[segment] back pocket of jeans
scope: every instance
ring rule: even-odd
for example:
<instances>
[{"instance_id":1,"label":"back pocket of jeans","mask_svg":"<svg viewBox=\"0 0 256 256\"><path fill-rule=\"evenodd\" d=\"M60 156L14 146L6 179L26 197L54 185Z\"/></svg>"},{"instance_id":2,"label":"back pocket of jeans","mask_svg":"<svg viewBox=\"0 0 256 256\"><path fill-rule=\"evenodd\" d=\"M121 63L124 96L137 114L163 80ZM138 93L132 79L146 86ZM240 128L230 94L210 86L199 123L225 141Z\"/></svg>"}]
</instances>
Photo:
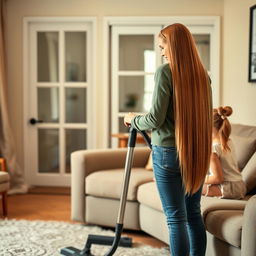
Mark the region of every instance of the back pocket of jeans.
<instances>
[{"instance_id":1,"label":"back pocket of jeans","mask_svg":"<svg viewBox=\"0 0 256 256\"><path fill-rule=\"evenodd\" d=\"M165 148L163 152L163 167L167 169L178 170L179 170L179 162L177 154L176 148Z\"/></svg>"}]
</instances>

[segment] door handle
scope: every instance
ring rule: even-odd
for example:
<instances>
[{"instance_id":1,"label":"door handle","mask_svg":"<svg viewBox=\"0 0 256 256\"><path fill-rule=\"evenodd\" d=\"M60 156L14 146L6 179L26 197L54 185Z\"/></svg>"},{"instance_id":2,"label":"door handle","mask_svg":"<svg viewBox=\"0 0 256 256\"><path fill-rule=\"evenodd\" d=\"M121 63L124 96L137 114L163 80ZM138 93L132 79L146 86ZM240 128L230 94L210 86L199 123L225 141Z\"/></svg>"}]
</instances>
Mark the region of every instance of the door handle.
<instances>
[{"instance_id":1,"label":"door handle","mask_svg":"<svg viewBox=\"0 0 256 256\"><path fill-rule=\"evenodd\" d=\"M29 121L29 122L31 125L35 125L37 123L43 123L43 120L38 120L34 118L31 118Z\"/></svg>"}]
</instances>

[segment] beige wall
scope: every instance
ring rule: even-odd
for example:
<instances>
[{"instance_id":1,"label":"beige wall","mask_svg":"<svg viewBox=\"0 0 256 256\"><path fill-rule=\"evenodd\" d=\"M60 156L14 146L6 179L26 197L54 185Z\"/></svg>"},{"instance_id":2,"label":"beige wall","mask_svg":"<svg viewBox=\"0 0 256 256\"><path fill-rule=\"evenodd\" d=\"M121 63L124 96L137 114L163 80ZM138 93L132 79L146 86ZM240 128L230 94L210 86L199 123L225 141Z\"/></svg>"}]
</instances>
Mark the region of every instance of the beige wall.
<instances>
[{"instance_id":1,"label":"beige wall","mask_svg":"<svg viewBox=\"0 0 256 256\"><path fill-rule=\"evenodd\" d=\"M223 17L224 11L223 27L226 33L223 33L224 42L223 53L223 60L221 57L221 65L224 61L223 71L227 74L222 75L224 80L223 97L224 103L234 106L235 111L234 120L249 124L255 124L255 119L253 115L253 108L256 104L253 98L256 86L247 83L248 29L248 7L255 1L243 0L162 0L160 1L150 0L55 0L8 0L7 8L8 14L7 18L8 68L8 82L9 80L8 95L9 107L11 119L11 124L14 134L17 147L18 160L22 168L23 166L24 151L23 138L23 76L22 72L23 66L23 61L22 57L23 45L22 36L23 30L23 17L30 16L93 16L97 17L97 36L98 42L97 63L101 63L102 48L102 21L104 16L154 16L211 15L217 15ZM100 94L102 81L101 75L103 72L101 64L97 69L96 92L98 105L97 108L97 135L98 133L97 147L101 147L101 138L100 136L103 132L104 126L100 124L104 111L103 106L99 104L104 100L104 95ZM233 54L231 58L235 58L234 61L230 58L230 52ZM243 114L243 119L240 118L239 113ZM233 104L239 105L240 109ZM240 64L244 62L244 67ZM239 96L239 100L235 99Z\"/></svg>"},{"instance_id":2,"label":"beige wall","mask_svg":"<svg viewBox=\"0 0 256 256\"><path fill-rule=\"evenodd\" d=\"M233 122L245 124L256 125L256 83L248 83L248 57L249 53L248 49L249 43L249 7L256 4L256 0L224 0L223 27L223 35L222 33L223 41L223 68L222 72L223 76L222 85L222 103L233 107L234 112L230 120Z\"/></svg>"}]
</instances>

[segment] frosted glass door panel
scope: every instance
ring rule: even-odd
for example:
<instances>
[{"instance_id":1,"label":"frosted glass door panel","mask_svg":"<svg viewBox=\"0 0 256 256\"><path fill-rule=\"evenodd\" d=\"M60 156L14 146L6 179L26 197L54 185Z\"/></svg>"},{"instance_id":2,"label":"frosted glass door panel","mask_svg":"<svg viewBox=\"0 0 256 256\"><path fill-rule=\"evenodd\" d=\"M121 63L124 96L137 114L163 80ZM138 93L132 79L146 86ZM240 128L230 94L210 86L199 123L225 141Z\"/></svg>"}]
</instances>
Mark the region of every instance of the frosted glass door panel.
<instances>
[{"instance_id":1,"label":"frosted glass door panel","mask_svg":"<svg viewBox=\"0 0 256 256\"><path fill-rule=\"evenodd\" d=\"M40 82L55 82L59 81L59 33L57 32L37 32L37 81Z\"/></svg>"},{"instance_id":2,"label":"frosted glass door panel","mask_svg":"<svg viewBox=\"0 0 256 256\"><path fill-rule=\"evenodd\" d=\"M121 76L123 77L119 77L119 112L127 112L132 111L137 112L141 112L143 108L143 104L144 84L144 76Z\"/></svg>"},{"instance_id":3,"label":"frosted glass door panel","mask_svg":"<svg viewBox=\"0 0 256 256\"><path fill-rule=\"evenodd\" d=\"M59 171L59 130L57 129L38 129L38 165L39 173L58 173Z\"/></svg>"},{"instance_id":4,"label":"frosted glass door panel","mask_svg":"<svg viewBox=\"0 0 256 256\"><path fill-rule=\"evenodd\" d=\"M87 118L86 113L87 112L86 107L86 88L66 88L65 91L65 99L66 105L65 109L66 123L85 123L87 122Z\"/></svg>"},{"instance_id":5,"label":"frosted glass door panel","mask_svg":"<svg viewBox=\"0 0 256 256\"><path fill-rule=\"evenodd\" d=\"M44 122L51 122L55 123L59 122L59 90L60 89L52 87L54 88L37 88L37 92L38 112L38 119L43 121Z\"/></svg>"},{"instance_id":6,"label":"frosted glass door panel","mask_svg":"<svg viewBox=\"0 0 256 256\"><path fill-rule=\"evenodd\" d=\"M150 108L152 99L152 95L154 87L154 76L152 75L147 75L145 76L120 76L119 79L119 112L147 112Z\"/></svg>"},{"instance_id":7,"label":"frosted glass door panel","mask_svg":"<svg viewBox=\"0 0 256 256\"><path fill-rule=\"evenodd\" d=\"M152 35L119 35L119 70L127 71L129 70L144 71L145 69L145 52L150 51L154 51L154 36ZM155 67L153 64L152 71L147 71L150 72L154 72ZM151 62L154 63L154 60Z\"/></svg>"},{"instance_id":8,"label":"frosted glass door panel","mask_svg":"<svg viewBox=\"0 0 256 256\"><path fill-rule=\"evenodd\" d=\"M70 173L70 157L71 153L77 150L82 150L87 148L86 135L86 130L84 129L67 129L65 130L66 148L66 166L65 171L66 173Z\"/></svg>"},{"instance_id":9,"label":"frosted glass door panel","mask_svg":"<svg viewBox=\"0 0 256 256\"><path fill-rule=\"evenodd\" d=\"M208 34L194 34L193 36L195 40L199 54L205 68L209 71L210 71L210 35Z\"/></svg>"},{"instance_id":10,"label":"frosted glass door panel","mask_svg":"<svg viewBox=\"0 0 256 256\"><path fill-rule=\"evenodd\" d=\"M86 32L65 32L65 55L66 77L66 81L69 82L86 82Z\"/></svg>"}]
</instances>

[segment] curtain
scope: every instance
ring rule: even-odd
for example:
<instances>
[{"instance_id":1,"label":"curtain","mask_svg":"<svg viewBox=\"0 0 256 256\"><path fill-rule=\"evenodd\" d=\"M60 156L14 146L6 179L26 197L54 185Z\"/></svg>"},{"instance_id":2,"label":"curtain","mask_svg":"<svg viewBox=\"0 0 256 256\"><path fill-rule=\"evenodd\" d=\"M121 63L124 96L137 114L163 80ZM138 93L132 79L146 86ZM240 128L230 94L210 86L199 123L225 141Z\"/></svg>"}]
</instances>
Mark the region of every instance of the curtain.
<instances>
[{"instance_id":1,"label":"curtain","mask_svg":"<svg viewBox=\"0 0 256 256\"><path fill-rule=\"evenodd\" d=\"M24 175L19 166L16 159L15 145L14 140L13 134L11 129L8 115L7 102L7 73L6 66L7 68L6 57L5 30L6 8L6 4L7 0L0 0L0 155L6 159L7 164L7 168L11 178L11 188L9 193L23 193L28 190L24 184Z\"/></svg>"}]
</instances>

